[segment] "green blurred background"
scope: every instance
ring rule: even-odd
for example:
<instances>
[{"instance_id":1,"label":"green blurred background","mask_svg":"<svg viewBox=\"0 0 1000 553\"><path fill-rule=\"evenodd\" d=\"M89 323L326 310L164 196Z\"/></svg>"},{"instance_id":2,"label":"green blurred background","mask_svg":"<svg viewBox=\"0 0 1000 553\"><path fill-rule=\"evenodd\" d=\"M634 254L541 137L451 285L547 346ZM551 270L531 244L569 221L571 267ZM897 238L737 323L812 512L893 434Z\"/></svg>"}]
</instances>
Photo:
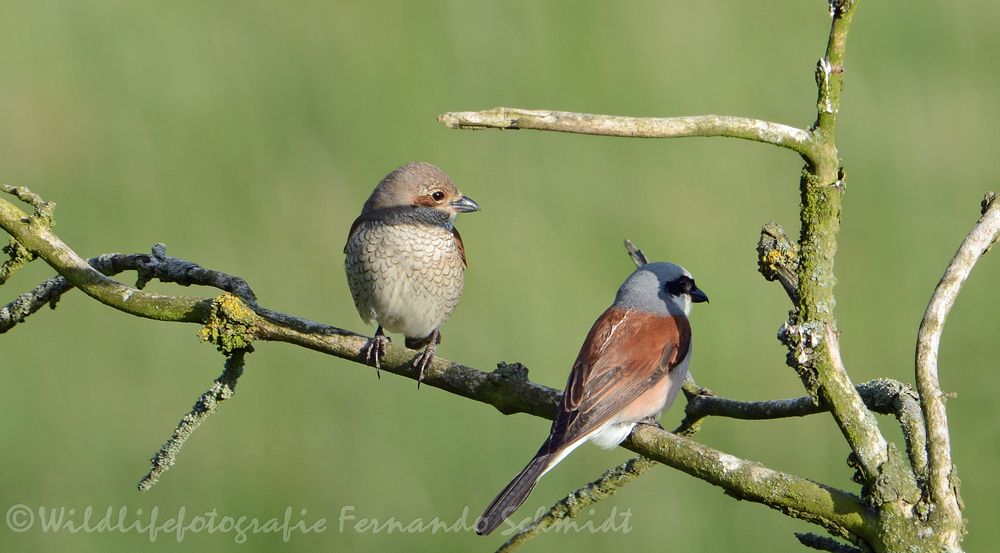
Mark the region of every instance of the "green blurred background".
<instances>
[{"instance_id":1,"label":"green blurred background","mask_svg":"<svg viewBox=\"0 0 1000 553\"><path fill-rule=\"evenodd\" d=\"M802 389L774 336L789 307L779 287L757 275L754 247L761 223L774 219L796 234L799 159L789 151L721 138L649 141L545 133L447 130L434 119L439 112L509 106L637 115L740 114L806 127L814 118L814 71L830 22L824 1L781 0L766 7L747 2L340 2L52 1L3 2L0 11L0 182L27 186L58 203L57 233L80 254L147 251L154 242L166 242L169 253L247 278L265 306L369 334L353 307L342 270L342 245L361 204L384 173L405 162L422 159L441 165L484 210L458 220L470 255L464 299L445 329L441 355L488 371L501 360L524 362L537 382L560 387L586 331L632 267L620 243L629 236L653 258L683 263L713 299L692 314L697 335L693 370L700 383L732 398L755 399L801 395ZM534 452L549 424L526 415L502 416L492 408L391 376L380 379L361 365L280 344L261 344L250 358L237 395L189 441L177 464L150 493L134 490L150 456L222 367L219 353L195 340L196 327L137 320L70 292L54 312L42 312L1 338L0 506L44 507L129 509L127 520L208 512L265 519L293 510L293 520L328 520L325 533L251 536L238 545L231 534L160 535L150 550L276 551L490 551L505 539L464 533L392 534L339 530L338 517L456 520L467 505L473 518ZM856 382L882 376L912 381L914 331L945 264L975 221L983 192L998 187L995 170L1000 118L996 1L863 2L850 39L839 145L849 176L838 262L838 309L844 358ZM688 551L802 551L790 533L813 528L757 505L733 500L699 480L662 466L582 518L600 525L613 511L630 513L630 533L548 535L531 545L534 551L598 551L620 546ZM970 550L987 550L1000 539L996 469L1000 451L998 347L1000 262L993 253L975 270L949 320L941 352L942 385L959 396L949 403L955 456L965 486ZM852 490L846 448L829 416L773 422L710 421L697 439L736 455ZM133 551L149 543L149 535L43 533L37 523L26 533L0 527L2 551ZM545 478L518 515L524 518L629 456L587 446ZM53 273L36 262L2 288L4 303ZM156 284L156 291L212 294ZM899 440L891 420L881 417L885 432ZM681 418L676 409L663 418L668 427Z\"/></svg>"}]
</instances>

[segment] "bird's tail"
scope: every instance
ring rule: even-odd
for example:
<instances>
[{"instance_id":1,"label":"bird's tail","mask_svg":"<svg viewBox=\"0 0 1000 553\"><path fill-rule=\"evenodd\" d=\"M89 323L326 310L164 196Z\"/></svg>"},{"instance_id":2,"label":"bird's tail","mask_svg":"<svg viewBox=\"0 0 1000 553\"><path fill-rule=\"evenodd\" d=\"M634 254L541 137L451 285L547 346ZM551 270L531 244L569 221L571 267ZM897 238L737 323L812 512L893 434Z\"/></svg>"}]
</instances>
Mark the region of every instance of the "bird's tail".
<instances>
[{"instance_id":1,"label":"bird's tail","mask_svg":"<svg viewBox=\"0 0 1000 553\"><path fill-rule=\"evenodd\" d=\"M512 514L526 499L538 481L556 457L557 452L549 451L548 444L545 444L528 464L496 497L486 509L476 525L476 532L480 535L486 535L490 533Z\"/></svg>"}]
</instances>

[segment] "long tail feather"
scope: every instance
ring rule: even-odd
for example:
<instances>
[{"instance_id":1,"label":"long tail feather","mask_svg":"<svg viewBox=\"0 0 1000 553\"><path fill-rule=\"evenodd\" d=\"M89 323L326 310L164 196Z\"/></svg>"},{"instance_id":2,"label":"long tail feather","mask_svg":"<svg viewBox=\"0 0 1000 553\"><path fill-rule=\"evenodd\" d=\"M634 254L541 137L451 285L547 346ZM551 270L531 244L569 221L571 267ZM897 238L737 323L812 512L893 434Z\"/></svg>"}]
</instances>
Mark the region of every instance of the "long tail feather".
<instances>
[{"instance_id":1,"label":"long tail feather","mask_svg":"<svg viewBox=\"0 0 1000 553\"><path fill-rule=\"evenodd\" d=\"M496 497L486 509L477 524L476 531L478 535L486 535L490 533L512 514L524 502L554 458L556 454L547 452L547 448L544 446L529 463Z\"/></svg>"}]
</instances>

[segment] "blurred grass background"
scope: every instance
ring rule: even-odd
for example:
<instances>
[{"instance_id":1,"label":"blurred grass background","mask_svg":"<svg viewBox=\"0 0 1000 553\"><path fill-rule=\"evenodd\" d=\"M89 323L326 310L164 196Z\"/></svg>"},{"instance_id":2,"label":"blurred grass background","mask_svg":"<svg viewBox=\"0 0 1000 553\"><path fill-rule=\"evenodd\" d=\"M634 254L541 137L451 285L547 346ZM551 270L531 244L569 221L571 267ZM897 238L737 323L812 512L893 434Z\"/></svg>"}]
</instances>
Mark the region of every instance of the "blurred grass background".
<instances>
[{"instance_id":1,"label":"blurred grass background","mask_svg":"<svg viewBox=\"0 0 1000 553\"><path fill-rule=\"evenodd\" d=\"M345 285L341 250L349 225L380 176L406 161L425 160L441 165L484 210L459 219L470 262L463 302L444 330L443 356L487 370L500 360L524 362L537 382L561 387L582 338L632 267L620 243L629 236L652 257L685 264L713 300L692 315L697 334L693 369L700 383L730 397L756 399L802 394L774 336L789 307L779 287L757 275L754 246L761 224L773 218L796 234L799 160L789 152L745 142L717 139L647 141L526 132L452 132L434 121L437 113L502 105L636 115L739 114L807 126L814 116L813 68L826 42L826 3L782 0L766 8L744 2L344 2L0 2L0 182L28 186L59 205L57 233L80 254L144 251L164 241L169 253L247 278L265 306L365 333ZM232 534L160 536L149 550L170 551L189 546L220 551L393 550L490 551L505 538L468 533L376 534L337 526L344 506L359 518L456 520L468 504L472 520L544 439L549 423L523 415L505 417L488 407L390 376L381 380L359 365L278 344L262 344L249 360L237 395L189 441L175 468L148 494L134 490L150 456L222 367L220 355L194 339L195 327L136 320L70 292L54 312L40 313L1 338L0 505L107 509L160 509L160 518L217 510L220 516L281 517L288 506L306 522L327 518L327 531L303 536L256 535L237 545ZM996 188L1000 74L989 69L1000 46L998 3L981 0L957 4L938 0L916 4L863 2L851 33L839 145L849 176L838 262L838 310L845 359L856 382L880 376L911 381L915 330L934 284L976 217L983 192ZM600 524L612 511L631 512L629 533L546 535L530 546L537 551L600 551L616 546L694 551L802 551L790 532L813 529L667 468L658 468L583 519ZM993 253L976 269L951 316L942 347L943 386L959 395L949 403L955 455L965 486L970 550L985 550L1000 539L996 461L1000 454L998 347L1000 262ZM828 416L762 423L711 420L697 439L726 451L831 484L850 487L846 447ZM131 551L150 542L147 535L20 532L0 527L2 551ZM518 516L528 516L628 456L586 446L544 479ZM4 303L53 273L36 262L2 288ZM899 438L890 420L882 418L886 434Z\"/></svg>"}]
</instances>

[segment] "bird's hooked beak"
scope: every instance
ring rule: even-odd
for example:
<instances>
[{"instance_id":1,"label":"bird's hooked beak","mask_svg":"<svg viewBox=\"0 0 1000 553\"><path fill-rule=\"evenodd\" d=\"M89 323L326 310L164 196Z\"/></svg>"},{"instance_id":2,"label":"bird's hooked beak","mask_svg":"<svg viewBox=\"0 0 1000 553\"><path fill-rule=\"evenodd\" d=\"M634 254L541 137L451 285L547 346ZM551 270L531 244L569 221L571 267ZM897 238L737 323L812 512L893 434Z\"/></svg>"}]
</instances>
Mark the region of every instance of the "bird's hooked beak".
<instances>
[{"instance_id":1,"label":"bird's hooked beak","mask_svg":"<svg viewBox=\"0 0 1000 553\"><path fill-rule=\"evenodd\" d=\"M463 195L463 196L449 203L449 204L456 212L463 213L475 212L480 210L479 204L467 196Z\"/></svg>"},{"instance_id":2,"label":"bird's hooked beak","mask_svg":"<svg viewBox=\"0 0 1000 553\"><path fill-rule=\"evenodd\" d=\"M694 303L709 302L709 298L703 291L696 287L691 290L690 294L691 300Z\"/></svg>"}]
</instances>

